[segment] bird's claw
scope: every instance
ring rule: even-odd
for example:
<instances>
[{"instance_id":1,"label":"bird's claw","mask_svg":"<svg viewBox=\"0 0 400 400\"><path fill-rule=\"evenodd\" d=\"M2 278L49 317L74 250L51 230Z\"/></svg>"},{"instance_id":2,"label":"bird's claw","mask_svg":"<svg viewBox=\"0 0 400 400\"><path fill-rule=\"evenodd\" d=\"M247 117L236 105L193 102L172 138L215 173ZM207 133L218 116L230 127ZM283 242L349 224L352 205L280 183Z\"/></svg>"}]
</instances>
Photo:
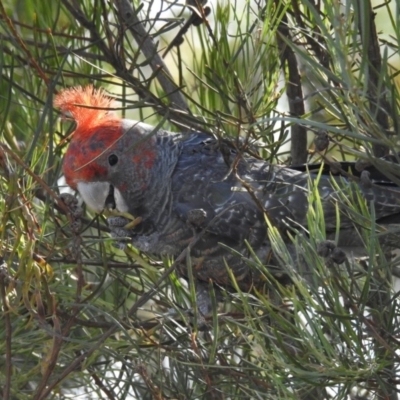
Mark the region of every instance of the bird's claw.
<instances>
[{"instance_id":1,"label":"bird's claw","mask_svg":"<svg viewBox=\"0 0 400 400\"><path fill-rule=\"evenodd\" d=\"M114 210L105 210L106 216L108 217L108 221L110 221L110 219L119 218L118 221L118 227L121 227L127 230L133 229L136 226L142 222L142 217L136 217L131 214L127 212L121 212ZM120 225L123 217L124 221L124 225Z\"/></svg>"},{"instance_id":2,"label":"bird's claw","mask_svg":"<svg viewBox=\"0 0 400 400\"><path fill-rule=\"evenodd\" d=\"M126 224L123 228L127 230L132 229L136 226L142 222L142 217L137 217L130 222Z\"/></svg>"},{"instance_id":3,"label":"bird's claw","mask_svg":"<svg viewBox=\"0 0 400 400\"><path fill-rule=\"evenodd\" d=\"M130 237L129 230L125 228L133 222L129 219L123 216L114 216L107 218L108 225L111 231L111 237L117 241L113 243L113 247L114 247L120 250L125 250L127 243L132 240Z\"/></svg>"},{"instance_id":4,"label":"bird's claw","mask_svg":"<svg viewBox=\"0 0 400 400\"><path fill-rule=\"evenodd\" d=\"M115 241L117 242L112 243L112 246L117 249L120 250L125 251L127 247L127 243L125 242L119 241Z\"/></svg>"},{"instance_id":5,"label":"bird's claw","mask_svg":"<svg viewBox=\"0 0 400 400\"><path fill-rule=\"evenodd\" d=\"M347 260L347 256L343 250L336 246L335 242L334 242L330 240L325 240L327 241L322 241L318 243L317 250L318 255L326 259L326 260L330 260L337 264L341 264L345 262Z\"/></svg>"}]
</instances>

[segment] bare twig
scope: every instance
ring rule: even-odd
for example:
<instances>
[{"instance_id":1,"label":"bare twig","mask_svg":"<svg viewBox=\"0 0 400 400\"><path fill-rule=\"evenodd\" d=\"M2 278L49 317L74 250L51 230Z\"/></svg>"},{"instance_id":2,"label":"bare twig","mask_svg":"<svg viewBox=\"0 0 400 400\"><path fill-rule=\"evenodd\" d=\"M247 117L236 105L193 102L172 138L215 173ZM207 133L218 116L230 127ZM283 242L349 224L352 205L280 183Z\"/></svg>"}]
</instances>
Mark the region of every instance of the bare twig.
<instances>
[{"instance_id":1,"label":"bare twig","mask_svg":"<svg viewBox=\"0 0 400 400\"><path fill-rule=\"evenodd\" d=\"M12 365L12 352L11 350L12 330L7 297L6 292L7 281L9 280L8 275L7 266L0 257L0 291L1 301L3 304L3 313L5 332L5 381L3 389L3 400L10 400L11 387Z\"/></svg>"},{"instance_id":2,"label":"bare twig","mask_svg":"<svg viewBox=\"0 0 400 400\"><path fill-rule=\"evenodd\" d=\"M12 20L8 16L4 7L2 0L0 0L0 12L1 16L5 21L14 37L21 47L27 56L29 62L33 69L36 70L41 79L47 84L49 84L49 80L47 76L39 65L26 45L24 41L18 33L13 24Z\"/></svg>"},{"instance_id":3,"label":"bare twig","mask_svg":"<svg viewBox=\"0 0 400 400\"><path fill-rule=\"evenodd\" d=\"M148 32L144 27L132 5L133 3L127 0L115 0L116 5L122 20L134 37L144 55L149 61L151 67L171 103L171 105L181 110L188 110L188 106L186 101L182 95L177 86L173 81L172 77L160 55L158 54L157 49Z\"/></svg>"},{"instance_id":4,"label":"bare twig","mask_svg":"<svg viewBox=\"0 0 400 400\"><path fill-rule=\"evenodd\" d=\"M384 93L378 90L382 65L381 49L380 47L374 19L375 17L370 0L358 0L358 7L360 11L358 14L358 24L362 43L368 55L366 58L368 61L368 73L366 81L367 89L370 99L369 105L372 115L376 115L376 119L383 131L389 130L389 121L388 114L389 110L384 109L387 107L386 97ZM389 149L385 146L377 144L373 144L373 152L375 157L382 157L389 154ZM365 18L361 17L365 14Z\"/></svg>"},{"instance_id":5,"label":"bare twig","mask_svg":"<svg viewBox=\"0 0 400 400\"><path fill-rule=\"evenodd\" d=\"M276 0L278 11L282 16L277 32L277 40L280 53L281 67L285 70L287 66L287 81L286 92L288 99L290 115L300 118L304 115L305 111L301 78L298 68L298 64L295 54L286 41L292 41L289 29L287 15L283 11L284 6L280 0ZM294 164L301 164L307 162L307 131L305 126L298 124L294 124L291 130L291 162Z\"/></svg>"},{"instance_id":6,"label":"bare twig","mask_svg":"<svg viewBox=\"0 0 400 400\"><path fill-rule=\"evenodd\" d=\"M59 198L55 192L49 187L45 181L36 174L22 161L20 157L16 154L4 144L0 143L0 156L5 153L12 157L14 161L21 166L24 170L28 174L38 183L49 196L53 198L59 208L63 210L66 215L68 215L68 210L63 202Z\"/></svg>"},{"instance_id":7,"label":"bare twig","mask_svg":"<svg viewBox=\"0 0 400 400\"><path fill-rule=\"evenodd\" d=\"M193 238L189 244L175 260L171 266L164 271L164 272L156 282L152 288L141 296L133 305L129 310L126 317L132 317L138 310L141 307L155 295L158 291L160 286L177 267L182 262L186 259L187 255L196 244L207 232L206 228L203 228L203 230ZM115 324L108 329L89 350L79 356L50 384L41 392L40 397L35 398L35 400L41 400L50 394L53 389L73 371L86 359L90 357L110 336L117 332L120 327L120 325ZM208 224L212 224L219 216L227 210L225 209L215 216ZM74 320L75 316L72 316L70 321ZM67 325L68 329L71 325L69 322ZM66 336L65 330L62 335Z\"/></svg>"}]
</instances>

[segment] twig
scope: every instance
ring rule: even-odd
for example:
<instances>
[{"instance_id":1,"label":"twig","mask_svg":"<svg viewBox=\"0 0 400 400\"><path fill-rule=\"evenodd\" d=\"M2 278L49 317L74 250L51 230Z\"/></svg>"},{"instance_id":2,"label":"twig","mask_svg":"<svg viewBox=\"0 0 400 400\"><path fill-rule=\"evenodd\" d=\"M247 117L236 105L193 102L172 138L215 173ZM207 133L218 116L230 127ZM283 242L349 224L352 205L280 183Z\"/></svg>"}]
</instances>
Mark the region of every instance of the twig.
<instances>
[{"instance_id":1,"label":"twig","mask_svg":"<svg viewBox=\"0 0 400 400\"><path fill-rule=\"evenodd\" d=\"M317 58L323 67L330 70L330 66L331 56L327 50L328 46L326 45L326 41L324 37L321 32L321 27L317 24L313 24L313 34L310 33L303 36L307 42ZM305 18L300 8L300 5L297 0L291 0L291 4L293 8L293 13L296 20L296 24L305 32L310 29L304 23ZM315 3L315 12L320 12L320 8ZM308 3L308 7L313 7L312 3ZM337 84L336 81L332 83Z\"/></svg>"},{"instance_id":2,"label":"twig","mask_svg":"<svg viewBox=\"0 0 400 400\"><path fill-rule=\"evenodd\" d=\"M167 67L159 54L158 54L157 49L149 34L144 27L132 5L133 3L127 0L114 0L122 20L134 37L145 57L149 60L149 64L151 67L164 91L167 95L172 105L182 110L188 110L188 106L186 101L176 85L173 81L172 77Z\"/></svg>"},{"instance_id":3,"label":"twig","mask_svg":"<svg viewBox=\"0 0 400 400\"><path fill-rule=\"evenodd\" d=\"M110 391L96 373L92 372L91 371L91 375L94 381L98 387L102 390L109 400L115 400L116 398L111 390Z\"/></svg>"},{"instance_id":4,"label":"twig","mask_svg":"<svg viewBox=\"0 0 400 400\"><path fill-rule=\"evenodd\" d=\"M65 204L64 204L53 190L47 185L45 181L32 171L21 159L21 158L5 145L0 142L0 157L4 157L3 154L5 153L11 156L15 162L21 166L25 171L29 175L39 184L48 195L53 198L58 208L62 210L68 217L69 211Z\"/></svg>"},{"instance_id":5,"label":"twig","mask_svg":"<svg viewBox=\"0 0 400 400\"><path fill-rule=\"evenodd\" d=\"M188 253L193 247L207 232L207 227L206 227L197 235L196 235L186 248L181 253L175 260L171 266L167 269L164 272L151 289L142 295L129 310L127 313L127 317L131 316L157 293L161 285L176 268L178 264L185 260ZM40 400L45 399L58 384L62 381L86 359L90 357L110 336L117 332L117 331L120 326L119 324L110 327L99 339L96 344L87 351L79 356L50 384L47 387L36 400ZM210 221L208 225L212 224L217 219L227 210L225 209L218 214ZM70 328L70 321L74 320L75 316L72 316L66 327ZM65 329L62 334L66 336Z\"/></svg>"},{"instance_id":6,"label":"twig","mask_svg":"<svg viewBox=\"0 0 400 400\"><path fill-rule=\"evenodd\" d=\"M5 331L5 381L3 391L3 400L10 400L11 385L12 367L12 354L11 349L12 331L7 297L6 296L6 282L8 279L8 273L6 265L0 257L1 266L0 264L0 290L1 300L3 304L3 312Z\"/></svg>"},{"instance_id":7,"label":"twig","mask_svg":"<svg viewBox=\"0 0 400 400\"><path fill-rule=\"evenodd\" d=\"M380 76L382 69L382 63L381 50L378 39L374 18L375 17L370 0L358 0L358 23L362 45L366 48L366 57L368 68L368 77L366 80L367 89L369 96L369 106L372 115L376 115L376 119L383 131L389 130L389 117L388 119L389 110L385 110L386 102L386 97L383 92L378 92ZM389 149L385 146L378 144L373 144L372 147L375 157L382 157L389 154ZM363 14L366 17L363 19Z\"/></svg>"},{"instance_id":8,"label":"twig","mask_svg":"<svg viewBox=\"0 0 400 400\"><path fill-rule=\"evenodd\" d=\"M5 21L16 40L19 44L27 56L30 64L37 72L40 77L48 86L49 80L44 72L34 58L32 54L18 33L14 26L12 21L8 16L4 7L2 0L0 0L0 12L2 17Z\"/></svg>"},{"instance_id":9,"label":"twig","mask_svg":"<svg viewBox=\"0 0 400 400\"><path fill-rule=\"evenodd\" d=\"M90 33L92 45L97 47L111 66L115 69L115 74L131 87L143 101L144 105L153 107L159 115L169 119L172 123L184 129L202 130L200 122L188 113L189 108L179 86L175 84L171 75L157 51L156 47L149 34L143 26L129 2L124 0L115 0L120 15L116 17L121 27L118 38L111 37L111 31L105 26L107 34L106 41L100 35L95 24L85 15L78 3L71 0L61 0L69 13ZM132 65L127 65L125 61L123 40L126 28L132 33L140 49L153 71L152 76L143 82L132 74L132 70L137 67L134 60ZM149 83L155 78L158 80L165 94L163 98L151 92ZM168 99L169 104L164 100Z\"/></svg>"},{"instance_id":10,"label":"twig","mask_svg":"<svg viewBox=\"0 0 400 400\"><path fill-rule=\"evenodd\" d=\"M287 81L286 92L288 99L290 116L301 118L305 114L305 110L302 87L301 78L298 68L297 59L293 51L286 41L292 41L288 25L288 19L286 14L283 10L284 6L280 0L276 0L277 12L283 15L277 30L277 41L280 52L281 67L284 71L287 65ZM295 164L307 163L307 132L305 126L298 124L294 124L291 130L291 162Z\"/></svg>"}]
</instances>

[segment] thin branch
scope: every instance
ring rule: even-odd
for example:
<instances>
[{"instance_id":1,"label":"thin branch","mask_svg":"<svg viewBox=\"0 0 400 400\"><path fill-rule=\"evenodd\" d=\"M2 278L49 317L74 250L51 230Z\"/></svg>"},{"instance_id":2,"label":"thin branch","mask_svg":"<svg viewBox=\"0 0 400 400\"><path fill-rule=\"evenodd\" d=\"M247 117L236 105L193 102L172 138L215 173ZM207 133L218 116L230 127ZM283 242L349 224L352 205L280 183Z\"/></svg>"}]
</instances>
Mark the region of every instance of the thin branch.
<instances>
[{"instance_id":1,"label":"thin branch","mask_svg":"<svg viewBox=\"0 0 400 400\"><path fill-rule=\"evenodd\" d=\"M192 248L206 234L207 229L203 227L203 230L194 237L189 244L180 254L169 268L168 267L155 283L154 286L140 297L129 310L126 317L132 317L138 310L141 307L154 296L156 295L161 285L176 268L180 263L185 261ZM41 400L46 398L56 386L81 364L84 360L88 358L112 335L117 332L121 325L117 324L109 328L89 350L78 357L57 377L53 383L48 385L46 389L41 392L40 397L35 398L35 400ZM209 223L210 225L219 218L222 213L227 210L224 210L216 215ZM76 315L73 315L70 321L74 320ZM70 324L68 323L66 328L70 329ZM67 336L67 333L63 331L63 336Z\"/></svg>"},{"instance_id":2,"label":"thin branch","mask_svg":"<svg viewBox=\"0 0 400 400\"><path fill-rule=\"evenodd\" d=\"M11 351L12 330L10 316L10 311L8 305L8 300L6 294L6 290L7 282L9 278L6 264L5 264L0 257L0 292L1 300L3 304L3 313L5 332L5 381L3 389L3 400L10 400L11 387L12 367L12 349Z\"/></svg>"},{"instance_id":3,"label":"thin branch","mask_svg":"<svg viewBox=\"0 0 400 400\"><path fill-rule=\"evenodd\" d=\"M290 116L301 118L305 113L302 85L296 57L293 51L285 41L292 41L289 29L287 16L284 11L284 5L281 0L276 0L278 13L282 15L277 31L277 41L280 52L280 56L281 66L284 72L287 66L287 79L286 92L288 99ZM301 164L307 162L307 131L305 126L298 124L294 124L291 130L291 162L294 164Z\"/></svg>"},{"instance_id":4,"label":"thin branch","mask_svg":"<svg viewBox=\"0 0 400 400\"><path fill-rule=\"evenodd\" d=\"M2 0L0 0L0 16L4 19L10 30L12 34L21 47L24 52L27 56L29 64L31 65L34 70L36 70L40 78L48 85L50 82L48 78L33 56L29 49L26 45L23 39L21 38L13 24L12 20L8 16L4 7Z\"/></svg>"},{"instance_id":5,"label":"thin branch","mask_svg":"<svg viewBox=\"0 0 400 400\"><path fill-rule=\"evenodd\" d=\"M155 45L148 32L144 27L142 22L138 19L138 13L134 10L132 5L133 3L127 0L115 0L115 3L122 21L126 24L128 30L131 32L144 55L149 62L150 65L164 91L167 95L171 103L171 105L181 110L188 110L188 106L186 101L179 90L172 77L166 65L159 54Z\"/></svg>"},{"instance_id":6,"label":"thin branch","mask_svg":"<svg viewBox=\"0 0 400 400\"><path fill-rule=\"evenodd\" d=\"M390 110L386 110L387 105L385 93L378 91L379 83L382 72L382 61L381 52L375 22L375 17L370 0L358 0L358 25L363 46L366 50L366 57L368 68L368 73L366 81L366 85L368 85L367 91L371 100L369 105L372 115L376 115L376 119L383 131L389 130L389 120L388 116ZM372 144L374 157L382 157L389 154L389 149L384 145Z\"/></svg>"},{"instance_id":7,"label":"thin branch","mask_svg":"<svg viewBox=\"0 0 400 400\"><path fill-rule=\"evenodd\" d=\"M331 56L327 50L326 41L321 32L321 28L317 24L313 24L311 32L307 32L309 29L303 21L307 21L299 6L299 3L295 0L291 0L291 4L293 8L293 14L296 20L297 25L301 28L304 34L304 37L317 58L323 67L330 70L329 64L330 66ZM312 6L311 3L307 6Z\"/></svg>"}]
</instances>

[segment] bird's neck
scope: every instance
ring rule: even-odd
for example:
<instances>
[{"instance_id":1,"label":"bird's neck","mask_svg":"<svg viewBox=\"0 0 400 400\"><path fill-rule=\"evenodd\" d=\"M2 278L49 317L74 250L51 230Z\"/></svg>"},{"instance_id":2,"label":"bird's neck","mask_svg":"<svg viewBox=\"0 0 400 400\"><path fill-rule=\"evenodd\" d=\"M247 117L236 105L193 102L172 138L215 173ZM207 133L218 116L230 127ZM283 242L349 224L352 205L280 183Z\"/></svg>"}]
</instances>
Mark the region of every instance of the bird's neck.
<instances>
[{"instance_id":1,"label":"bird's neck","mask_svg":"<svg viewBox=\"0 0 400 400\"><path fill-rule=\"evenodd\" d=\"M163 214L169 213L172 199L171 184L171 177L175 169L181 150L181 143L178 135L175 135L159 133L156 138L156 144L157 156L149 176L149 181L146 189L143 193L142 205L138 211L143 220L151 219L154 224L159 223Z\"/></svg>"}]
</instances>

